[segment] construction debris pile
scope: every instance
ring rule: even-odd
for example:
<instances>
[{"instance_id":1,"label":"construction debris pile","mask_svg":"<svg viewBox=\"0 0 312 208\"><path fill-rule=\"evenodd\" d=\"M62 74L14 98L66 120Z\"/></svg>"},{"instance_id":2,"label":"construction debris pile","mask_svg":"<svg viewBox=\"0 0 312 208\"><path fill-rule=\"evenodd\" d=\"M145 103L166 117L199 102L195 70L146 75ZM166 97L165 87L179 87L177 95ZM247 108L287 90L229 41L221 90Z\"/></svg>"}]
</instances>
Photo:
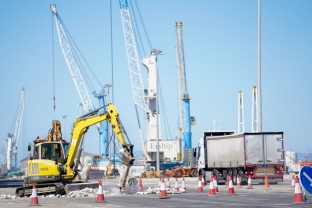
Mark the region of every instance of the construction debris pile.
<instances>
[{"instance_id":1,"label":"construction debris pile","mask_svg":"<svg viewBox=\"0 0 312 208\"><path fill-rule=\"evenodd\" d=\"M91 188L86 188L81 190L75 191L73 191L66 195L61 195L57 194L57 195L52 194L48 195L38 195L38 198L60 198L60 197L64 198L68 198L87 197L96 197L98 193L98 188L93 189ZM123 193L117 188L112 188L109 190L103 190L103 194L106 196L107 195L112 195L110 196L117 195L127 195L127 193ZM150 187L145 191L140 191L136 192L137 195L152 194L160 194L160 188L154 188ZM170 194L174 194L183 193L186 191L185 190L181 188L179 189L181 190L177 191L173 188L166 188L167 193ZM0 200L3 199L12 199L21 198L14 195L9 195L4 194L0 195ZM26 197L24 198L28 198L30 197Z\"/></svg>"}]
</instances>

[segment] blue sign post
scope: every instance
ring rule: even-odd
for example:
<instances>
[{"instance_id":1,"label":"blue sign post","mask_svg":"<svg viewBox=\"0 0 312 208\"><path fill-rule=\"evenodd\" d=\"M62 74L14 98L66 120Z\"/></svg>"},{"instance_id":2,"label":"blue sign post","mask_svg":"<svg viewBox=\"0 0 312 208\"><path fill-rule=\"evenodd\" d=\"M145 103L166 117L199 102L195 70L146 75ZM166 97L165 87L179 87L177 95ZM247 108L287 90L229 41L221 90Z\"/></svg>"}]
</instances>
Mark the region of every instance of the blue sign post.
<instances>
[{"instance_id":1,"label":"blue sign post","mask_svg":"<svg viewBox=\"0 0 312 208\"><path fill-rule=\"evenodd\" d=\"M299 173L300 181L300 182L302 186L305 190L307 192L312 195L312 167L310 166L303 166L300 171Z\"/></svg>"}]
</instances>

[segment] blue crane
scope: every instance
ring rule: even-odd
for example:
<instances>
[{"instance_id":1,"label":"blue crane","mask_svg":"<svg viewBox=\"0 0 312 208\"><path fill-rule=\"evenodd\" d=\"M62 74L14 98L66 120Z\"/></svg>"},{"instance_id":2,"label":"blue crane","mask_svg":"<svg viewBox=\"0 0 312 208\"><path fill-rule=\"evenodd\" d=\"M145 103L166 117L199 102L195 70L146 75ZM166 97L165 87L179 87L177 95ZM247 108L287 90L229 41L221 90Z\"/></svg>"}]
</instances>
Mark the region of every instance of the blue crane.
<instances>
[{"instance_id":1,"label":"blue crane","mask_svg":"<svg viewBox=\"0 0 312 208\"><path fill-rule=\"evenodd\" d=\"M180 122L179 120L181 126L179 126L180 133L184 134L183 135L184 145L184 161L188 161L189 150L190 151L192 151L192 140L191 125L194 125L196 123L195 118L190 116L190 97L187 91L186 75L184 58L184 54L182 34L182 22L175 22L176 30L176 59L177 63L178 83L178 87L180 103Z\"/></svg>"}]
</instances>

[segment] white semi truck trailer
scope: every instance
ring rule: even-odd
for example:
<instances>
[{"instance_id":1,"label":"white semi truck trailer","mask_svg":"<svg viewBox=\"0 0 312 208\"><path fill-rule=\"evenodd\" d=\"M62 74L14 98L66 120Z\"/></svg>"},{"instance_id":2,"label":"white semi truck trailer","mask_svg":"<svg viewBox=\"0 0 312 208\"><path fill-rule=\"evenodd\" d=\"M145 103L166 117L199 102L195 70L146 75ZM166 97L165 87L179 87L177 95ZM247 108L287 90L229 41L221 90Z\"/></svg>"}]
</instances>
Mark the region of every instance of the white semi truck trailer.
<instances>
[{"instance_id":1,"label":"white semi truck trailer","mask_svg":"<svg viewBox=\"0 0 312 208\"><path fill-rule=\"evenodd\" d=\"M204 136L200 139L198 147L194 151L194 155L197 159L198 171L199 175L203 175L205 181L209 182L212 175L216 176L219 183L225 183L227 179L227 176L232 176L233 184L235 185L237 181L237 177L239 177L241 183L247 183L249 175L253 184L261 184L265 182L265 176L267 176L269 183L275 183L283 181L284 167L284 151L283 132L269 132L251 133L235 134L235 131L210 131L204 132Z\"/></svg>"}]
</instances>

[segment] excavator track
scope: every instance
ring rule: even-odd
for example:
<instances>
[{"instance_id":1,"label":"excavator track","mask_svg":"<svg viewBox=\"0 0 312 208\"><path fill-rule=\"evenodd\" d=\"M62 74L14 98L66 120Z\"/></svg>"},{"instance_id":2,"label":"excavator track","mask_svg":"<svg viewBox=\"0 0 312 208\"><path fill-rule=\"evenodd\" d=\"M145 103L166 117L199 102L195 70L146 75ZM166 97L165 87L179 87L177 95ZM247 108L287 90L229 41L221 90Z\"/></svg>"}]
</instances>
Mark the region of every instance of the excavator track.
<instances>
[{"instance_id":1,"label":"excavator track","mask_svg":"<svg viewBox=\"0 0 312 208\"><path fill-rule=\"evenodd\" d=\"M65 191L63 183L59 183L61 182L57 183L52 183L36 184L36 187L37 195L41 195L56 194L65 194ZM31 185L28 186L18 187L15 192L16 196L21 197L29 196L32 194L33 186Z\"/></svg>"}]
</instances>

